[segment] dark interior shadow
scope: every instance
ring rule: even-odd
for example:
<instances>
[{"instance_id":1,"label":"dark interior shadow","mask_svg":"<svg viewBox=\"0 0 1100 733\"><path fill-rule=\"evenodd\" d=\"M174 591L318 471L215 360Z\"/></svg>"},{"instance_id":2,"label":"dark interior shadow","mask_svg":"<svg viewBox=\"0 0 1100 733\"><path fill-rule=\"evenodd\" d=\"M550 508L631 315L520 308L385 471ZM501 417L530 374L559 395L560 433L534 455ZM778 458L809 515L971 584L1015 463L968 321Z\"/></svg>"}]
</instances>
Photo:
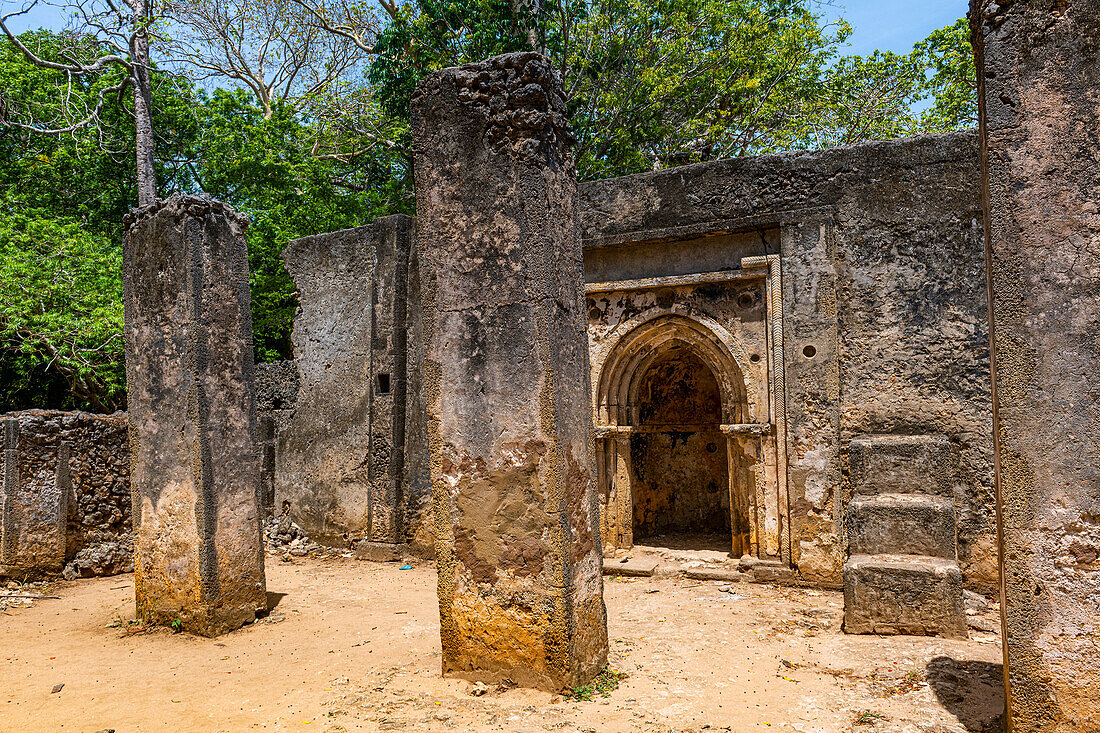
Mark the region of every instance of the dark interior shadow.
<instances>
[{"instance_id":1,"label":"dark interior shadow","mask_svg":"<svg viewBox=\"0 0 1100 733\"><path fill-rule=\"evenodd\" d=\"M1003 665L985 662L956 660L944 655L931 660L926 667L926 677L931 688L944 708L956 716L969 733L1000 733L1004 731L1004 716L1005 702L1003 672Z\"/></svg>"},{"instance_id":2,"label":"dark interior shadow","mask_svg":"<svg viewBox=\"0 0 1100 733\"><path fill-rule=\"evenodd\" d=\"M282 599L286 597L287 593L282 593L267 591L266 593L267 607L268 613L274 611Z\"/></svg>"},{"instance_id":3,"label":"dark interior shadow","mask_svg":"<svg viewBox=\"0 0 1100 733\"><path fill-rule=\"evenodd\" d=\"M634 539L636 545L660 547L675 550L696 551L705 550L730 552L732 541L730 533L699 533L669 532Z\"/></svg>"}]
</instances>

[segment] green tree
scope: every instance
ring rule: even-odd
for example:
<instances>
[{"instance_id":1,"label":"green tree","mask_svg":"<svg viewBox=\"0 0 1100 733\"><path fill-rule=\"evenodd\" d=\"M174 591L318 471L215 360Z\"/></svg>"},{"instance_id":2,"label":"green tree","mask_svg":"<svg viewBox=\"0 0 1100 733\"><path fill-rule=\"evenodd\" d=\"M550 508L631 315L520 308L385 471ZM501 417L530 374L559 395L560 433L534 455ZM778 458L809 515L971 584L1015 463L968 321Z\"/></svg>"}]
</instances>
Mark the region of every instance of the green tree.
<instances>
[{"instance_id":1,"label":"green tree","mask_svg":"<svg viewBox=\"0 0 1100 733\"><path fill-rule=\"evenodd\" d=\"M846 22L827 27L805 0L561 0L545 10L542 33L548 54L561 71L577 139L577 168L581 179L595 179L666 166L772 150L788 139L789 110L801 99L814 94L820 77L849 31ZM370 73L385 114L405 120L416 83L433 70L529 47L525 6L503 0L419 1L403 6L378 37Z\"/></svg>"},{"instance_id":2,"label":"green tree","mask_svg":"<svg viewBox=\"0 0 1100 733\"><path fill-rule=\"evenodd\" d=\"M922 131L931 133L951 131L976 126L978 122L977 81L974 56L969 36L970 32L968 19L961 18L953 24L934 32L915 46L914 53L923 61L925 77L923 87L926 96L930 98L932 104L921 116Z\"/></svg>"},{"instance_id":3,"label":"green tree","mask_svg":"<svg viewBox=\"0 0 1100 733\"><path fill-rule=\"evenodd\" d=\"M0 36L0 207L13 211L38 210L45 219L54 216L81 221L94 231L120 237L123 217L137 199L134 134L129 110L122 104L103 105L96 124L56 134L47 134L34 129L36 122L55 127L63 122L71 108L93 109L101 92L122 82L123 72L113 68L70 87L67 100L60 99L58 73L32 64L9 40ZM154 102L152 113L155 134L158 188L164 194L193 187L189 171L177 164L197 131L190 84L180 78L153 72ZM106 52L94 38L69 36L42 30L20 34L20 41L35 53L50 57L82 43L88 56Z\"/></svg>"},{"instance_id":4,"label":"green tree","mask_svg":"<svg viewBox=\"0 0 1100 733\"><path fill-rule=\"evenodd\" d=\"M976 74L967 21L963 18L919 41L908 55L877 51L865 56L848 56L829 67L823 75L819 95L805 97L798 102L801 125L790 128L789 147L818 148L921 134L939 133L965 129L977 123Z\"/></svg>"},{"instance_id":5,"label":"green tree","mask_svg":"<svg viewBox=\"0 0 1100 733\"><path fill-rule=\"evenodd\" d=\"M805 0L608 0L588 4L572 15L579 19L569 31L558 29L553 36L561 38L566 87L577 137L578 171L583 178L593 179L682 164L777 150L785 146L798 121L791 116L799 101L816 96L820 78L850 30L845 22L828 27Z\"/></svg>"},{"instance_id":6,"label":"green tree","mask_svg":"<svg viewBox=\"0 0 1100 733\"><path fill-rule=\"evenodd\" d=\"M228 203L251 219L248 235L254 335L258 356L262 361L291 356L290 333L296 305L294 286L283 266L280 254L291 239L356 226L397 208L389 198L393 172L384 154L380 160L367 155L352 156L350 162L312 154L317 132L287 105L276 103L269 114L244 91L217 90L196 107L202 133L192 154L196 178L203 191Z\"/></svg>"},{"instance_id":7,"label":"green tree","mask_svg":"<svg viewBox=\"0 0 1100 733\"><path fill-rule=\"evenodd\" d=\"M127 72L114 67L69 85L55 72L32 63L9 39L0 38L0 300L0 409L56 407L110 410L123 406L124 396L121 288L119 254L123 215L137 200L136 158L132 117L125 105L105 104L98 109L96 123L53 134L37 131L36 126L55 127L76 109L95 109L102 91L118 84ZM151 79L156 90L153 115L158 163L156 173L161 191L190 190L194 183L185 165L179 164L198 129L189 86L178 79L154 72ZM36 55L52 57L81 45L87 57L106 52L94 37L36 31L19 35L20 42Z\"/></svg>"},{"instance_id":8,"label":"green tree","mask_svg":"<svg viewBox=\"0 0 1100 733\"><path fill-rule=\"evenodd\" d=\"M81 407L105 412L123 407L125 389L120 245L114 240L87 232L80 223L55 219L40 219L20 214L0 214L0 371L5 377L0 393L0 404L8 408L34 406ZM60 378L68 390L58 405L54 383Z\"/></svg>"}]
</instances>

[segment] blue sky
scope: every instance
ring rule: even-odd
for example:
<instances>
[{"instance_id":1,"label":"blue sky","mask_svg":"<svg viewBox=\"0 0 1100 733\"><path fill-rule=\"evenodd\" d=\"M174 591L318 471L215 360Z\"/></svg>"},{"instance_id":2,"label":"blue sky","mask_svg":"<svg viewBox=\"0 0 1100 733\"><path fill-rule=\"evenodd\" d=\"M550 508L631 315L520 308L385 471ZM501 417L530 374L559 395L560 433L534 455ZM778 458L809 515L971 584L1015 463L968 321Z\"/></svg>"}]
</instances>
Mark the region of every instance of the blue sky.
<instances>
[{"instance_id":1,"label":"blue sky","mask_svg":"<svg viewBox=\"0 0 1100 733\"><path fill-rule=\"evenodd\" d=\"M876 49L907 53L916 42L924 38L932 31L947 25L966 14L967 0L826 0L821 9L828 18L845 17L853 26L848 54L865 54ZM12 24L19 30L37 26L58 27L62 22L56 8L40 5L27 16ZM20 6L20 0L0 0L0 8L6 13Z\"/></svg>"},{"instance_id":2,"label":"blue sky","mask_svg":"<svg viewBox=\"0 0 1100 733\"><path fill-rule=\"evenodd\" d=\"M965 0L833 0L830 4L822 8L826 16L832 18L843 17L851 23L853 31L849 39L849 54L865 54L877 49L885 51L909 52L915 43L924 38L932 31L945 26L966 15L968 4Z\"/></svg>"}]
</instances>

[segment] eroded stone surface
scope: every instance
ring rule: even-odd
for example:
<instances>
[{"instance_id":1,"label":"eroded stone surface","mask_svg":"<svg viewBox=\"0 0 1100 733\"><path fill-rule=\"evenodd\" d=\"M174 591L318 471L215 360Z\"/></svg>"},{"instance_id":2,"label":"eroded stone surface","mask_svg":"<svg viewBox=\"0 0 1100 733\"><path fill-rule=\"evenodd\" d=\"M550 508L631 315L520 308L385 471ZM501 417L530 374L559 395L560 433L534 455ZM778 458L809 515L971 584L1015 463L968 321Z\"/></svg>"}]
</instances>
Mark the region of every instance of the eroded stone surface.
<instances>
[{"instance_id":1,"label":"eroded stone surface","mask_svg":"<svg viewBox=\"0 0 1100 733\"><path fill-rule=\"evenodd\" d=\"M175 197L131 214L123 244L125 320L137 609L140 617L166 624L179 620L185 630L211 636L240 627L267 609L260 516L260 475L253 382L253 354L245 231L246 221L218 202L193 197Z\"/></svg>"},{"instance_id":2,"label":"eroded stone surface","mask_svg":"<svg viewBox=\"0 0 1100 733\"><path fill-rule=\"evenodd\" d=\"M444 672L485 680L509 678L520 684L555 690L590 680L606 663L607 639L594 482L593 437L583 310L581 246L576 231L576 181L560 84L545 57L523 52L433 74L418 86L412 109L418 215L417 232L423 298L424 380L428 407Z\"/></svg>"},{"instance_id":3,"label":"eroded stone surface","mask_svg":"<svg viewBox=\"0 0 1100 733\"><path fill-rule=\"evenodd\" d=\"M410 302L410 285L415 289L412 218L392 215L358 228L294 240L282 255L298 289L300 308L294 327L295 367L300 383L282 426L276 426L275 505L285 507L314 540L349 548L360 542L407 543L428 503L427 450L419 380L408 383L409 309L417 307L415 294Z\"/></svg>"},{"instance_id":4,"label":"eroded stone surface","mask_svg":"<svg viewBox=\"0 0 1100 733\"><path fill-rule=\"evenodd\" d=\"M844 567L844 631L855 634L887 634L940 635L949 638L967 638L966 617L964 613L962 579L958 565L954 561L931 557L875 555L850 557Z\"/></svg>"},{"instance_id":5,"label":"eroded stone surface","mask_svg":"<svg viewBox=\"0 0 1100 733\"><path fill-rule=\"evenodd\" d=\"M77 411L27 410L3 415L2 419L17 425L22 466L20 482L27 481L11 496L50 504L47 513L53 518L38 527L40 540L56 548L45 556L45 565L21 563L17 573L21 575L57 573L57 552L63 556L65 577L83 577L128 572L133 569L128 423L126 413L100 415ZM6 518L7 530L13 538L20 534L18 514L9 514ZM63 498L57 491L58 470L67 473L68 494ZM63 449L67 455L64 468L60 464ZM62 521L56 521L55 512L62 512Z\"/></svg>"},{"instance_id":6,"label":"eroded stone surface","mask_svg":"<svg viewBox=\"0 0 1100 733\"><path fill-rule=\"evenodd\" d=\"M1100 205L1100 177L1095 162L1100 156L1098 90L1100 86L1100 6L1091 0L1035 0L1008 3L976 0L970 4L978 62L984 136L983 177L988 204L986 225L992 310L999 501L1002 515L1003 619L1009 707L1013 731L1100 731L1100 419Z\"/></svg>"},{"instance_id":7,"label":"eroded stone surface","mask_svg":"<svg viewBox=\"0 0 1100 733\"><path fill-rule=\"evenodd\" d=\"M990 415L988 341L980 194L975 173L979 159L977 134L965 132L815 151L725 160L589 183L581 186L580 215L590 287L590 332L595 384L602 380L604 360L633 325L675 314L705 327L746 362L738 367L746 382L748 422L773 424L784 454L748 433L737 439L749 469L769 481L767 461L786 467L785 486L778 489L778 523L766 514L755 552L768 557L773 547L810 583L839 586L845 554L844 511L855 490L846 469L849 440L864 434L940 434L952 445L943 490L955 498L959 562L970 586L988 591L997 583ZM740 296L754 285L759 293L765 275L744 266L752 257L781 259L781 297L772 302ZM603 472L605 486L630 478L630 466L609 433ZM765 315L780 310L780 329L761 329ZM768 343L781 345L782 353L769 365ZM606 280L637 279L612 292Z\"/></svg>"},{"instance_id":8,"label":"eroded stone surface","mask_svg":"<svg viewBox=\"0 0 1100 733\"><path fill-rule=\"evenodd\" d=\"M955 521L952 501L948 498L925 495L903 494L883 494L874 496L857 496L847 505L846 524L849 553L855 555L894 554L927 555L952 560L956 560Z\"/></svg>"},{"instance_id":9,"label":"eroded stone surface","mask_svg":"<svg viewBox=\"0 0 1100 733\"><path fill-rule=\"evenodd\" d=\"M43 444L42 436L33 432L24 435L19 420L7 419L0 422L3 433L2 458L2 507L0 511L0 575L36 575L40 573L57 573L61 571L66 555L66 523L70 489L69 466L69 445L65 443Z\"/></svg>"}]
</instances>

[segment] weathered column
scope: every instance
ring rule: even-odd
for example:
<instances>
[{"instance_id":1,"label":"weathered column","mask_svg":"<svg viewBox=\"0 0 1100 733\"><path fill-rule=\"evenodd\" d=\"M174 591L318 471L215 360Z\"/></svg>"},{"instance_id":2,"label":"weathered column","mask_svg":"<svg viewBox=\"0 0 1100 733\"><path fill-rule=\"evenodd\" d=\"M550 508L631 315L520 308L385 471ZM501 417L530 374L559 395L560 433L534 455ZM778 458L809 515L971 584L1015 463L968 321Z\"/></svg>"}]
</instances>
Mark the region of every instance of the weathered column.
<instances>
[{"instance_id":1,"label":"weathered column","mask_svg":"<svg viewBox=\"0 0 1100 733\"><path fill-rule=\"evenodd\" d=\"M139 617L168 625L179 620L185 630L211 636L238 628L267 610L260 523L260 472L253 378L253 353L245 230L247 221L218 202L192 197L175 197L131 214L123 244L125 324L137 610Z\"/></svg>"},{"instance_id":2,"label":"weathered column","mask_svg":"<svg viewBox=\"0 0 1100 733\"><path fill-rule=\"evenodd\" d=\"M0 576L33 577L42 574L60 573L65 561L68 500L71 488L69 466L69 444L60 441L54 442L40 434L23 435L18 420L0 420L3 442L0 481Z\"/></svg>"},{"instance_id":3,"label":"weathered column","mask_svg":"<svg viewBox=\"0 0 1100 733\"><path fill-rule=\"evenodd\" d=\"M418 85L412 107L425 356L424 375L428 407L444 672L485 680L508 677L520 684L554 690L587 681L606 664L606 616L603 601L589 373L583 299L581 249L576 229L576 183L561 87L547 59L534 53L518 53L435 73Z\"/></svg>"},{"instance_id":4,"label":"weathered column","mask_svg":"<svg viewBox=\"0 0 1100 733\"><path fill-rule=\"evenodd\" d=\"M633 546L633 531L634 513L633 480L631 460L631 445L632 431L620 428L614 437L615 468L612 493L614 502L607 507L614 526L614 541L616 549L630 550Z\"/></svg>"},{"instance_id":5,"label":"weathered column","mask_svg":"<svg viewBox=\"0 0 1100 733\"><path fill-rule=\"evenodd\" d=\"M994 424L1008 713L1013 731L1100 731L1100 167L1100 104L1100 6L1093 0L975 0L971 5L980 92L993 377Z\"/></svg>"}]
</instances>

